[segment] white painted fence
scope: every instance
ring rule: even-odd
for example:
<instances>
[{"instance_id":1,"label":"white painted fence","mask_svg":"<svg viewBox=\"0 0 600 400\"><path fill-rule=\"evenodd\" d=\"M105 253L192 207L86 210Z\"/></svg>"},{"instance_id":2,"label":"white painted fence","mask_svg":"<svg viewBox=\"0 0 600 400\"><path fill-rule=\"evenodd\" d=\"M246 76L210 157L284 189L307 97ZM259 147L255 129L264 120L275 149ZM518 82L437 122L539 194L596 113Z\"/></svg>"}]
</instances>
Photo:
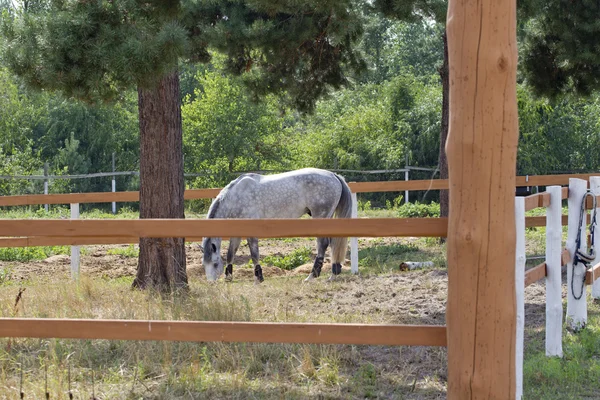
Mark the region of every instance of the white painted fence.
<instances>
[{"instance_id":1,"label":"white painted fence","mask_svg":"<svg viewBox=\"0 0 600 400\"><path fill-rule=\"evenodd\" d=\"M549 186L546 191L551 199L546 207L546 259L545 263L546 309L546 356L563 357L562 345L563 319L562 291L562 191L560 186ZM587 286L585 282L587 270L581 263L573 269L573 263L576 246L577 233L581 230L581 249L585 251L587 244L587 211L579 224L582 201L587 190L587 181L581 179L571 178L569 182L568 209L568 234L566 244L570 259L567 263L567 305L566 320L570 327L576 331L584 328L587 321ZM525 202L525 198L515 198L516 248L515 273L517 318L515 355L516 371L516 399L522 398L523 348L525 310L524 306L525 276ZM590 177L591 192L596 196L600 195L600 177ZM596 280L592 277L592 298L600 298L600 279ZM596 257L594 264L599 261L600 257ZM584 282L582 292L580 286ZM594 229L594 236L598 235Z\"/></svg>"}]
</instances>

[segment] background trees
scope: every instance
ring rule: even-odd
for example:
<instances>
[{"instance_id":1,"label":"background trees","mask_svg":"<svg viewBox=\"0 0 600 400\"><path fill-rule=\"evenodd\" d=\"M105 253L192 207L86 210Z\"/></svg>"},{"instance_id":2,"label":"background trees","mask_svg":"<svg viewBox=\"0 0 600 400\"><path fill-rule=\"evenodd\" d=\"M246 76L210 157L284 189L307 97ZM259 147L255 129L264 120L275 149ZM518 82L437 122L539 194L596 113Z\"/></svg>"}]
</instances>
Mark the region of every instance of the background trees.
<instances>
[{"instance_id":1,"label":"background trees","mask_svg":"<svg viewBox=\"0 0 600 400\"><path fill-rule=\"evenodd\" d=\"M237 10L245 16L239 23L240 30L250 30L238 35L245 51L231 49L233 42L220 38L209 51L217 55L212 62L180 64L183 140L186 173L208 172L208 176L186 180L189 187L222 186L235 176L229 172L260 169L274 170L313 166L332 169L379 169L402 168L408 159L410 165L434 167L438 164L438 152L442 93L438 68L442 63L442 25L435 23L434 14L423 13L416 19L413 8L402 11L409 21L385 18L371 10L361 8L357 20L363 28L352 32L360 40L353 54L363 53L365 64L361 72L343 75L348 87L323 96L314 106L314 114L305 115L289 107L295 103L290 92L262 99L256 94L265 93L265 69L254 71L254 67L271 65L282 76L289 72L297 82L311 84L292 72L292 66L269 64L267 41L261 42L259 32L275 32L274 23L257 24L255 15L229 5L229 10ZM597 154L599 105L595 90L592 52L585 50L594 45L594 36L589 36L576 55L565 47L565 35L595 28L596 21L577 8L565 23L581 25L579 30L560 28L551 36L555 14L569 10L557 8L561 4L545 5L529 2L521 4L522 19L520 33L522 66L519 86L520 138L518 172L524 174L589 171L600 168ZM92 106L53 92L33 92L5 67L11 62L5 54L0 61L1 92L0 101L0 165L4 174L41 174L43 162L48 162L52 174L72 174L110 170L111 152L117 152L117 170L139 170L139 131L135 87L122 88L117 97L120 101ZM578 75L590 70L585 92L569 77L552 98L538 98L533 91L535 73L533 67L544 68L544 58L534 58L533 46L553 48L553 63L576 66ZM51 183L51 191L104 191L110 188L109 179L99 179ZM27 181L0 180L2 194L16 194L41 191L41 186ZM120 176L117 180L118 190L137 190L139 180ZM376 179L371 175L347 174L349 179ZM379 195L371 198L373 205L384 204L386 197ZM381 179L400 179L404 176L388 174ZM425 197L415 196L420 200L436 199L431 192ZM188 9L190 20L196 18L193 9ZM214 34L230 28L222 24ZM429 178L432 174L424 173L414 178ZM593 93L588 97L574 97L580 93ZM226 54L219 57L217 47ZM36 11L45 7L30 7Z\"/></svg>"}]
</instances>

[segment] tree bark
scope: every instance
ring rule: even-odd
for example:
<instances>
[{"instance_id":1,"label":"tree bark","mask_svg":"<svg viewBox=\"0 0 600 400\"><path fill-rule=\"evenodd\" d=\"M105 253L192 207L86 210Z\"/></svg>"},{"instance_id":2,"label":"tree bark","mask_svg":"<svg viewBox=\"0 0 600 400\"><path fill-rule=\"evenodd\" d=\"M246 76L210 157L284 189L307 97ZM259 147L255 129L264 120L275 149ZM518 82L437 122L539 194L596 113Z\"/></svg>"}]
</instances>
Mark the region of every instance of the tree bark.
<instances>
[{"instance_id":1,"label":"tree bark","mask_svg":"<svg viewBox=\"0 0 600 400\"><path fill-rule=\"evenodd\" d=\"M450 95L449 134L446 149L449 167L450 205L447 248L448 268L447 336L448 354L448 399L515 399L516 294L515 289L515 202L514 195L518 133L516 90L517 47L516 38L516 2L512 0L449 0L447 22Z\"/></svg>"},{"instance_id":2,"label":"tree bark","mask_svg":"<svg viewBox=\"0 0 600 400\"><path fill-rule=\"evenodd\" d=\"M138 88L138 98L140 133L140 218L184 218L184 188L181 111L179 81L178 72L174 71L163 78L155 88ZM152 288L166 293L187 286L186 264L184 238L140 238L140 251L136 277L133 283L133 287L145 289Z\"/></svg>"},{"instance_id":3,"label":"tree bark","mask_svg":"<svg viewBox=\"0 0 600 400\"><path fill-rule=\"evenodd\" d=\"M449 78L448 55L448 47L446 30L443 34L444 54L444 58L442 66L439 68L439 72L442 83L442 115L440 136L439 159L438 164L439 162L440 179L448 179L448 164L446 154L446 143L448 134L449 100ZM449 190L440 190L440 211L441 217L447 217L449 209Z\"/></svg>"}]
</instances>

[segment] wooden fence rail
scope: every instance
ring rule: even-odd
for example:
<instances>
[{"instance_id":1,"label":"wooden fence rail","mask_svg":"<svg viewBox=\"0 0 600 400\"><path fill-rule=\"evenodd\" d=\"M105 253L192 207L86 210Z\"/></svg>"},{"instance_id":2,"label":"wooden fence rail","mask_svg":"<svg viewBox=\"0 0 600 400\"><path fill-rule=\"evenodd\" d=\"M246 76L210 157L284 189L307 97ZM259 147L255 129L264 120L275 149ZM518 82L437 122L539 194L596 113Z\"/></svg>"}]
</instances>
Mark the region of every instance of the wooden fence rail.
<instances>
[{"instance_id":1,"label":"wooden fence rail","mask_svg":"<svg viewBox=\"0 0 600 400\"><path fill-rule=\"evenodd\" d=\"M303 323L238 322L134 320L53 319L0 318L0 337L60 338L81 339L136 340L192 341L199 342L240 342L285 343L343 344L383 345L446 346L446 326L399 325Z\"/></svg>"},{"instance_id":2,"label":"wooden fence rail","mask_svg":"<svg viewBox=\"0 0 600 400\"><path fill-rule=\"evenodd\" d=\"M84 237L199 237L252 237L267 238L290 237L346 237L350 236L365 237L413 237L444 237L447 231L447 218L369 218L367 219L266 219L260 220L238 219L234 220L228 219L194 220L172 219L106 220L49 220L45 219L35 220L4 220L0 226L0 236L21 236Z\"/></svg>"},{"instance_id":3,"label":"wooden fence rail","mask_svg":"<svg viewBox=\"0 0 600 400\"><path fill-rule=\"evenodd\" d=\"M122 202L139 202L139 191L130 192L112 192L34 195L6 196L0 197L0 206L36 205L45 204L95 203ZM395 181L369 182L350 182L349 186L354 193L414 191L419 190L435 190L448 189L448 181L444 179L435 179L431 180ZM534 186L567 185L570 177L586 179L596 174L573 174L569 175L521 176L516 177L516 186ZM214 198L220 192L221 188L211 188L207 189L190 189L185 191L184 198L188 200Z\"/></svg>"}]
</instances>

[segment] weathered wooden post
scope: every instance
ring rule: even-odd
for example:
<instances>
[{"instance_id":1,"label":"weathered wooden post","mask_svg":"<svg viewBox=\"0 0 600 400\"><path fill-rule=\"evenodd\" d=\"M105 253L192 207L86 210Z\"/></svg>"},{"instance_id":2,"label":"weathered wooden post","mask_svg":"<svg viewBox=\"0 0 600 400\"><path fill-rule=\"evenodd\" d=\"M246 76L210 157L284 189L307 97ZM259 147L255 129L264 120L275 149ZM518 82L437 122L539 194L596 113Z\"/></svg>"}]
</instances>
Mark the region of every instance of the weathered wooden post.
<instances>
[{"instance_id":1,"label":"weathered wooden post","mask_svg":"<svg viewBox=\"0 0 600 400\"><path fill-rule=\"evenodd\" d=\"M516 2L512 0L449 0L447 26L449 57L450 102L449 133L446 149L448 159L450 196L447 251L449 281L447 311L448 361L448 399L515 399L515 360L516 312L515 289L515 215L514 198L518 133L516 94L517 45L516 40Z\"/></svg>"}]
</instances>

